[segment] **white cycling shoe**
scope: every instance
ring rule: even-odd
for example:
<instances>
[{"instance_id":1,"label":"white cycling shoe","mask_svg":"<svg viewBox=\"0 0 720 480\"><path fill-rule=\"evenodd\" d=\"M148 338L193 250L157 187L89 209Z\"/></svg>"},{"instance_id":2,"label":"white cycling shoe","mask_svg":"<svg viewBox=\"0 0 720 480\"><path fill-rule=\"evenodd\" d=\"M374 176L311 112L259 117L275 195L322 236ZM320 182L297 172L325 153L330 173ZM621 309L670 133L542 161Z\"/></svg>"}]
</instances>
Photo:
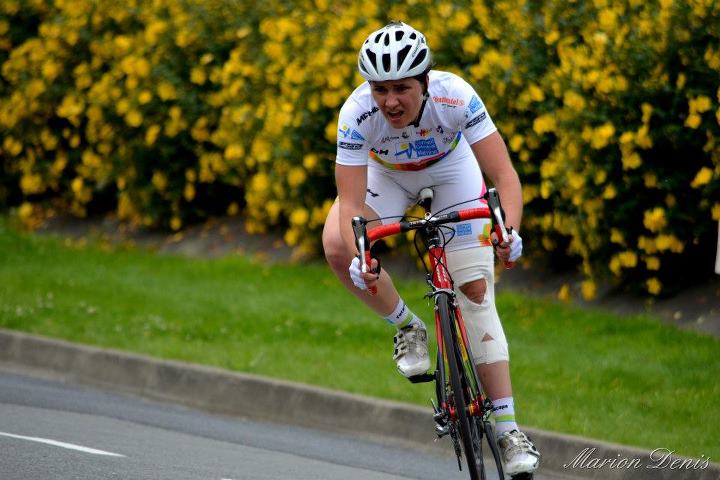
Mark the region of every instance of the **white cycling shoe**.
<instances>
[{"instance_id":1,"label":"white cycling shoe","mask_svg":"<svg viewBox=\"0 0 720 480\"><path fill-rule=\"evenodd\" d=\"M535 471L539 467L540 454L534 445L523 432L516 430L503 433L498 440L501 455L504 466L504 473L510 476L521 474L529 474Z\"/></svg>"},{"instance_id":2,"label":"white cycling shoe","mask_svg":"<svg viewBox=\"0 0 720 480\"><path fill-rule=\"evenodd\" d=\"M428 353L428 346L427 333L426 329L419 325L411 325L398 330L394 338L395 348L393 357L401 374L407 377L411 377L426 373L430 367L430 359Z\"/></svg>"}]
</instances>

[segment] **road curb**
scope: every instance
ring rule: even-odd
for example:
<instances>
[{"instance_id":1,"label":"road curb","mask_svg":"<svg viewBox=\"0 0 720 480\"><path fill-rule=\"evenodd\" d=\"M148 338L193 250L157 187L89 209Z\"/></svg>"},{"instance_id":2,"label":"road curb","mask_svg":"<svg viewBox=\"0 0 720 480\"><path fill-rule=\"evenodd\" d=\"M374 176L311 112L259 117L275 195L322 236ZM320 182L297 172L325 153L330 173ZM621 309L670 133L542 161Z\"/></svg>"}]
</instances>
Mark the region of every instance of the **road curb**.
<instances>
[{"instance_id":1,"label":"road curb","mask_svg":"<svg viewBox=\"0 0 720 480\"><path fill-rule=\"evenodd\" d=\"M448 441L436 442L428 408L359 396L296 383L175 361L161 360L141 355L108 349L103 349L12 331L0 329L0 362L13 367L29 369L63 380L180 404L212 412L351 434L444 455L451 451ZM668 480L673 479L720 480L720 465L702 460L672 456L664 458L665 451L655 452L568 435L527 428L526 432L531 436L543 455L541 469L570 476L611 480Z\"/></svg>"}]
</instances>

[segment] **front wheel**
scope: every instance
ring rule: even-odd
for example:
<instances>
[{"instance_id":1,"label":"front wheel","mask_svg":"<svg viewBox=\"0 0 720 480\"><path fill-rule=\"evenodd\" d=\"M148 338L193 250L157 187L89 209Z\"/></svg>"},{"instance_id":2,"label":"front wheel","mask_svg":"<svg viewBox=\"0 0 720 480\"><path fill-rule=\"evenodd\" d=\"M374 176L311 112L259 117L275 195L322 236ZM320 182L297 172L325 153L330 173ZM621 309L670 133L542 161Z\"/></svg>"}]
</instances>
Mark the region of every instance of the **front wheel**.
<instances>
[{"instance_id":1,"label":"front wheel","mask_svg":"<svg viewBox=\"0 0 720 480\"><path fill-rule=\"evenodd\" d=\"M463 359L463 352L458 343L456 334L454 309L450 308L447 295L440 295L437 300L437 305L443 339L445 356L447 360L451 391L448 395L448 401L455 410L455 416L454 420L458 429L471 480L486 480L482 454L482 431L477 424L482 421L479 417L470 416L469 407L475 398L470 387L471 383L467 377Z\"/></svg>"}]
</instances>

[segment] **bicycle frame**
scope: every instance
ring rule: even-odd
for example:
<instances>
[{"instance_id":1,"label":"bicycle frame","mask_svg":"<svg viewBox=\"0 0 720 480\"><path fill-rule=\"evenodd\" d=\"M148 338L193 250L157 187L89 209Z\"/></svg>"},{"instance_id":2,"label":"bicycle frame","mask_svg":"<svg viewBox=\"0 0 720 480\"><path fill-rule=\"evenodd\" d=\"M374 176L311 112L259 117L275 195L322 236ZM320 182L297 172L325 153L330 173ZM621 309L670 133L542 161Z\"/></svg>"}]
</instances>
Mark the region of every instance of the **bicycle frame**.
<instances>
[{"instance_id":1,"label":"bicycle frame","mask_svg":"<svg viewBox=\"0 0 720 480\"><path fill-rule=\"evenodd\" d=\"M430 211L431 192L420 192L425 213L424 219L383 225L367 230L367 220L361 217L355 217L352 222L363 271L371 264L370 245L377 240L411 230L419 230L425 238L429 254L430 268L427 281L431 289L426 296L433 299L434 305L438 354L436 371L432 374L417 375L408 379L414 383L434 381L440 409L433 404L435 412L436 430L439 436L451 434L460 469L462 469L461 454L456 422L466 425L468 421L482 424L482 429L476 426L478 438L470 434L473 452L467 452L468 440L463 440L463 447L472 478L485 478L484 468L480 459L480 477L470 464L470 456L482 455L481 449L482 435L491 435L488 420L493 404L484 396L481 383L474 365L472 353L464 320L456 299L451 276L447 268L444 240L440 225L478 218L492 219L497 238L507 242L508 236L503 223L503 214L497 193L492 188L484 197L488 202L488 206L461 210L434 216ZM500 473L502 473L496 446L488 439ZM451 359L450 375L453 386L448 383L447 369ZM461 368L464 373L458 378L457 368ZM454 407L458 404L464 406L460 412ZM445 321L441 310L446 314ZM452 399L447 395L450 390ZM508 268L513 265L505 263Z\"/></svg>"},{"instance_id":2,"label":"bicycle frame","mask_svg":"<svg viewBox=\"0 0 720 480\"><path fill-rule=\"evenodd\" d=\"M425 296L432 297L435 305L435 322L438 351L438 358L446 358L445 346L448 344L443 336L437 304L439 295L446 295L448 304L453 308L456 320L457 332L463 340L459 343L463 362L470 365L469 370L473 372L472 378L474 390L482 393L481 385L472 361L473 357L463 317L456 300L456 295L453 289L453 282L447 267L445 249L442 245L438 227L429 227L422 231L427 236L426 241L428 245L429 258L432 275L428 280L431 291ZM484 399L481 393L478 398L474 398L468 408L468 414L472 416L480 416L483 412ZM447 399L443 390L441 408L449 412L453 421L456 413L447 403ZM446 380L444 365L439 364L438 372L440 384L445 386Z\"/></svg>"}]
</instances>

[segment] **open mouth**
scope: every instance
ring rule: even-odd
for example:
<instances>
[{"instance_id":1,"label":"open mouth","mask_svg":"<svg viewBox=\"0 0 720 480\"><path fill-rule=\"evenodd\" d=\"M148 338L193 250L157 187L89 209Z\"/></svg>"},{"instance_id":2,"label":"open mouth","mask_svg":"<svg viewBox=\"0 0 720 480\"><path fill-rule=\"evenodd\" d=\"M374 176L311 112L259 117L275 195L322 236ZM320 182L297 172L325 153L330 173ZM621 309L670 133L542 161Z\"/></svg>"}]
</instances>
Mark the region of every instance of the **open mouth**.
<instances>
[{"instance_id":1,"label":"open mouth","mask_svg":"<svg viewBox=\"0 0 720 480\"><path fill-rule=\"evenodd\" d=\"M402 116L404 112L400 111L396 112L390 112L388 111L387 113L388 117L392 120L396 120L402 117Z\"/></svg>"}]
</instances>

